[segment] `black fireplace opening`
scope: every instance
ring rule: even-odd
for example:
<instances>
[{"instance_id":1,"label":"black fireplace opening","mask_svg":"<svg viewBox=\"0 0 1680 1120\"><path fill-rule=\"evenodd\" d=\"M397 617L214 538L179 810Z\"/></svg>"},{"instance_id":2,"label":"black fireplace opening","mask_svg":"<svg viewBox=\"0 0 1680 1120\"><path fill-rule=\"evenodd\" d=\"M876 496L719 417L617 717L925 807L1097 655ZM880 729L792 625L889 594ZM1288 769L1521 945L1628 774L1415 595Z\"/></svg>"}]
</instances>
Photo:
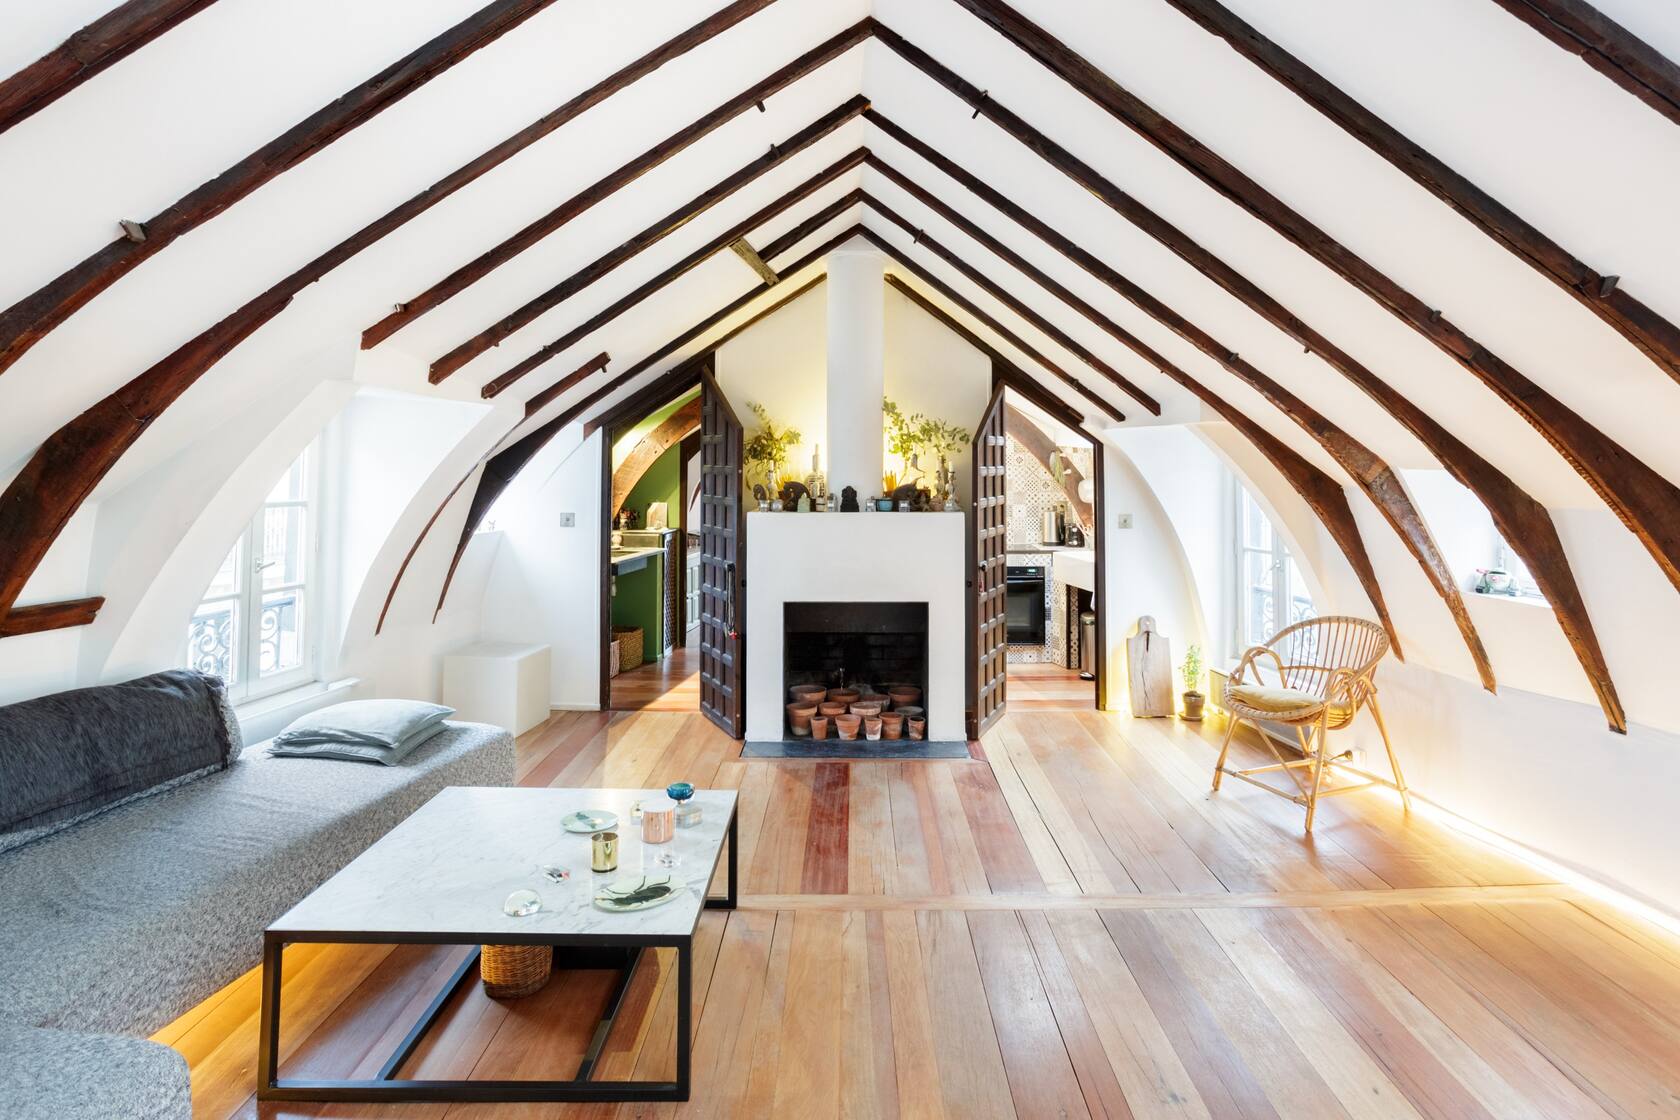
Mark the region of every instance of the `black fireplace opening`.
<instances>
[{"instance_id":1,"label":"black fireplace opening","mask_svg":"<svg viewBox=\"0 0 1680 1120\"><path fill-rule=\"evenodd\" d=\"M784 602L784 698L795 684L817 684L831 688L908 684L922 689L926 706L928 610L927 602Z\"/></svg>"}]
</instances>

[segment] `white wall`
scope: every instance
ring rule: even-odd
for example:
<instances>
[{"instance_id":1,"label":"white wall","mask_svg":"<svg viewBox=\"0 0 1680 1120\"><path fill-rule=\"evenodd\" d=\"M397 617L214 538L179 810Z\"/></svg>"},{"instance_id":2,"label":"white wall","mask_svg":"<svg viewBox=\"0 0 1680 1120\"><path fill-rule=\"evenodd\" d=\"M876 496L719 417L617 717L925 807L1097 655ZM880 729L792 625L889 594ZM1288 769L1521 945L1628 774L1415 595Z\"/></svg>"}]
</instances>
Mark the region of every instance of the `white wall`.
<instances>
[{"instance_id":1,"label":"white wall","mask_svg":"<svg viewBox=\"0 0 1680 1120\"><path fill-rule=\"evenodd\" d=\"M906 415L918 413L962 427L972 435L991 396L991 359L955 335L897 289L889 286L885 291L885 395L896 402ZM972 454L969 445L963 445L951 457L957 498L966 508L970 500L972 484ZM921 463L931 491L938 466L937 461Z\"/></svg>"},{"instance_id":2,"label":"white wall","mask_svg":"<svg viewBox=\"0 0 1680 1120\"><path fill-rule=\"evenodd\" d=\"M535 456L492 509L501 541L483 595L483 631L488 639L548 643L551 647L551 705L563 708L595 708L599 701L599 664L602 431L580 441L580 430L573 425ZM560 513L574 513L574 526L561 527Z\"/></svg>"},{"instance_id":3,"label":"white wall","mask_svg":"<svg viewBox=\"0 0 1680 1120\"><path fill-rule=\"evenodd\" d=\"M776 425L798 430L804 438L791 450L788 470L801 481L809 471L812 453L826 438L826 283L810 290L717 349L715 361L716 382L749 434L758 426L747 405L753 401L765 406ZM823 471L829 467L828 448L822 450Z\"/></svg>"}]
</instances>

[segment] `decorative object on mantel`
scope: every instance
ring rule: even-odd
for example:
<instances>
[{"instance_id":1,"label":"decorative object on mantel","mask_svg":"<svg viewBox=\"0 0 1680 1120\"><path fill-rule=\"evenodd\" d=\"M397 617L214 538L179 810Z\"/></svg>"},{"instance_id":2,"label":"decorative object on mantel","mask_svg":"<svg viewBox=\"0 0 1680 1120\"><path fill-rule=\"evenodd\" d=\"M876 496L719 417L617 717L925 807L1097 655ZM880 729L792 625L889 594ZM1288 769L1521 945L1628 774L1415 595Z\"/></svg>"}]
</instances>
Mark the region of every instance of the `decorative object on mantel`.
<instances>
[{"instance_id":1,"label":"decorative object on mantel","mask_svg":"<svg viewBox=\"0 0 1680 1120\"><path fill-rule=\"evenodd\" d=\"M787 463L790 450L802 440L800 431L790 428L778 429L764 406L757 402L749 402L749 408L757 419L760 426L747 440L743 449L743 457L748 464L758 464L765 473L768 491L780 490L780 475Z\"/></svg>"},{"instance_id":2,"label":"decorative object on mantel","mask_svg":"<svg viewBox=\"0 0 1680 1120\"><path fill-rule=\"evenodd\" d=\"M768 492L762 484L754 484L752 490L754 497L757 502L759 512L766 512L769 508L769 503Z\"/></svg>"},{"instance_id":3,"label":"decorative object on mantel","mask_svg":"<svg viewBox=\"0 0 1680 1120\"><path fill-rule=\"evenodd\" d=\"M804 484L799 482L790 480L782 485L778 492L778 496L784 509L792 509L797 507L802 500L806 501L808 506L808 491Z\"/></svg>"},{"instance_id":4,"label":"decorative object on mantel","mask_svg":"<svg viewBox=\"0 0 1680 1120\"><path fill-rule=\"evenodd\" d=\"M1152 615L1139 618L1137 635L1127 639L1127 652L1132 712L1134 716L1147 718L1168 717L1173 714L1170 685L1172 666L1169 643L1165 636L1156 631L1156 622Z\"/></svg>"},{"instance_id":5,"label":"decorative object on mantel","mask_svg":"<svg viewBox=\"0 0 1680 1120\"><path fill-rule=\"evenodd\" d=\"M842 488L840 508L840 512L859 512L857 493L854 487L848 485Z\"/></svg>"},{"instance_id":6,"label":"decorative object on mantel","mask_svg":"<svg viewBox=\"0 0 1680 1120\"><path fill-rule=\"evenodd\" d=\"M1182 697L1184 706L1183 718L1188 721L1200 721L1203 717L1205 697L1198 687L1202 676L1203 665L1200 647L1196 644L1190 644L1180 670L1185 689Z\"/></svg>"},{"instance_id":7,"label":"decorative object on mantel","mask_svg":"<svg viewBox=\"0 0 1680 1120\"><path fill-rule=\"evenodd\" d=\"M804 483L814 509L833 508L829 503L831 496L828 490L826 478L820 468L820 444L814 446L811 461L811 470Z\"/></svg>"},{"instance_id":8,"label":"decorative object on mantel","mask_svg":"<svg viewBox=\"0 0 1680 1120\"><path fill-rule=\"evenodd\" d=\"M808 494L800 496L797 503L797 512L812 512L812 501Z\"/></svg>"}]
</instances>

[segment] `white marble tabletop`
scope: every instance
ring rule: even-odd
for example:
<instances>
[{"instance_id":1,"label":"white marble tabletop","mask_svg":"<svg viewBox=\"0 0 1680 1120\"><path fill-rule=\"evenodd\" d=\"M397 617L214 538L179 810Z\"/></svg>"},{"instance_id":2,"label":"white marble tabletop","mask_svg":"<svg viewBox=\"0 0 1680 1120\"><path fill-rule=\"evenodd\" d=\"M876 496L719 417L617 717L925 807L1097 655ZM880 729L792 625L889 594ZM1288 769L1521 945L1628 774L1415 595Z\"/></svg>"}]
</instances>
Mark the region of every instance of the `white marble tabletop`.
<instances>
[{"instance_id":1,"label":"white marble tabletop","mask_svg":"<svg viewBox=\"0 0 1680 1120\"><path fill-rule=\"evenodd\" d=\"M462 942L493 941L499 931L515 934L681 936L692 934L735 807L735 791L698 789L692 801L703 808L701 824L677 829L672 842L643 844L640 821L631 819L631 802L665 798L664 790L448 787L270 926L271 932L382 932L462 936ZM599 886L644 873L670 875L688 889L672 902L647 910L614 914L594 907L592 898ZM559 824L564 815L582 809L611 811L619 817L620 856L616 872L591 872L591 835L568 833ZM509 893L522 888L536 891L543 903L538 913L519 918L507 916L502 907ZM569 881L552 882L542 870L553 865L571 869ZM655 856L669 852L681 858L674 869L658 866Z\"/></svg>"}]
</instances>

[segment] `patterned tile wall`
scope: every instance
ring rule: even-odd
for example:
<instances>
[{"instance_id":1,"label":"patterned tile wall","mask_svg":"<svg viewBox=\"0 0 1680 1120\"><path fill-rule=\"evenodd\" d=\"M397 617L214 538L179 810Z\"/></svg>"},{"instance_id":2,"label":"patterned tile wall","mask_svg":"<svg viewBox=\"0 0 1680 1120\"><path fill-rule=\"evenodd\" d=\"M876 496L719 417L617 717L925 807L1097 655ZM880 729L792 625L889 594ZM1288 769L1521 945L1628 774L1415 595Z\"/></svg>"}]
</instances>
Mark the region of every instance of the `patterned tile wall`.
<instances>
[{"instance_id":1,"label":"patterned tile wall","mask_svg":"<svg viewBox=\"0 0 1680 1120\"><path fill-rule=\"evenodd\" d=\"M1008 539L1010 548L1037 548L1041 542L1043 514L1067 497L1045 468L1011 435L1007 444L1008 512ZM1046 581L1046 637L1043 645L1009 644L1006 659L1018 663L1066 663L1068 625L1067 585L1053 578ZM1062 455L1087 478L1091 474L1091 448L1062 448ZM1036 565L1051 566L1048 553L1010 553L1006 562L1011 566ZM1069 508L1089 541L1092 526Z\"/></svg>"}]
</instances>

